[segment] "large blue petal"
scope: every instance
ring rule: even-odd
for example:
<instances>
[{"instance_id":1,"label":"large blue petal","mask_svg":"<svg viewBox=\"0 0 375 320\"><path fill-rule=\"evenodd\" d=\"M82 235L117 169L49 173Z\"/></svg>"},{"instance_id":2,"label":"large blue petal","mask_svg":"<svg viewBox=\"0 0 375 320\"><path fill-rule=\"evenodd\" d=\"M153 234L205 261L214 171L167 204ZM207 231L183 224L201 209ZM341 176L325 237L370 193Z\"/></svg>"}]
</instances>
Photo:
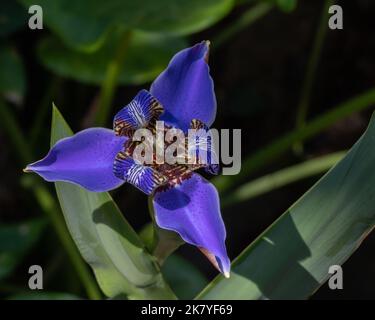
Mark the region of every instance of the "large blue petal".
<instances>
[{"instance_id":1,"label":"large blue petal","mask_svg":"<svg viewBox=\"0 0 375 320\"><path fill-rule=\"evenodd\" d=\"M182 182L182 184L165 191L156 191L153 201L156 221L159 227L177 232L186 242L196 246L214 259L217 266L221 272L228 276L230 269L230 261L227 255L225 244L226 233L224 224L220 212L219 199L217 191L213 185L198 174L193 173L192 177Z\"/></svg>"},{"instance_id":2,"label":"large blue petal","mask_svg":"<svg viewBox=\"0 0 375 320\"><path fill-rule=\"evenodd\" d=\"M152 95L156 97L163 106L165 111L161 119L186 131L189 127L192 119L199 119L211 127L216 115L216 102L213 81L209 73L209 67L206 61L208 57L209 45L209 41L204 41L190 48L185 49L176 54L172 59L166 70L161 73L153 83L150 90Z\"/></svg>"},{"instance_id":3,"label":"large blue petal","mask_svg":"<svg viewBox=\"0 0 375 320\"><path fill-rule=\"evenodd\" d=\"M48 181L63 181L75 183L91 191L99 192L111 190L121 185L124 181L116 177L113 172L113 166L115 158L118 153L122 148L127 138L125 137L119 137L111 130L103 128L90 128L77 133L71 137L65 138L57 142L49 152L45 158L27 166L25 170L35 172Z\"/></svg>"}]
</instances>

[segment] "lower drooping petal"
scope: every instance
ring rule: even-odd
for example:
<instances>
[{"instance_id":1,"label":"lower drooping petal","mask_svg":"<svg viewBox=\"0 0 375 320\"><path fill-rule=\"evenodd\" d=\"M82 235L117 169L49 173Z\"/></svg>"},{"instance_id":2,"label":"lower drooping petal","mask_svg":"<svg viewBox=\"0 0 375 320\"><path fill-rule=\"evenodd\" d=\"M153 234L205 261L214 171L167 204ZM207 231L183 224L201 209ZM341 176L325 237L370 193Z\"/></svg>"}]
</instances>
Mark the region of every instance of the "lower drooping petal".
<instances>
[{"instance_id":1,"label":"lower drooping petal","mask_svg":"<svg viewBox=\"0 0 375 320\"><path fill-rule=\"evenodd\" d=\"M48 181L62 181L71 182L79 185L90 191L99 192L107 191L115 188L121 185L124 181L116 177L113 172L113 164L116 156L123 146L127 138L116 136L112 130L101 128L91 128L79 132L71 137L65 138L59 141L54 145L45 158L27 166L24 170L35 172Z\"/></svg>"},{"instance_id":2,"label":"lower drooping petal","mask_svg":"<svg viewBox=\"0 0 375 320\"><path fill-rule=\"evenodd\" d=\"M230 261L227 255L225 244L226 233L224 224L221 216L219 204L219 199L217 191L213 185L198 174L194 173L191 177L173 188L162 191L156 191L153 201L156 221L159 227L177 232L182 238L186 242L196 246L202 250L207 256L213 258L213 262L225 276L229 276L230 268Z\"/></svg>"},{"instance_id":3,"label":"lower drooping petal","mask_svg":"<svg viewBox=\"0 0 375 320\"><path fill-rule=\"evenodd\" d=\"M209 50L209 41L203 41L190 48L182 50L173 57L166 70L161 73L153 83L150 89L151 94L157 98L166 110L160 119L185 131L189 128L191 120L195 118L199 119L209 126L215 121L216 111L216 99L214 89L213 81L209 73L209 68L207 61Z\"/></svg>"}]
</instances>

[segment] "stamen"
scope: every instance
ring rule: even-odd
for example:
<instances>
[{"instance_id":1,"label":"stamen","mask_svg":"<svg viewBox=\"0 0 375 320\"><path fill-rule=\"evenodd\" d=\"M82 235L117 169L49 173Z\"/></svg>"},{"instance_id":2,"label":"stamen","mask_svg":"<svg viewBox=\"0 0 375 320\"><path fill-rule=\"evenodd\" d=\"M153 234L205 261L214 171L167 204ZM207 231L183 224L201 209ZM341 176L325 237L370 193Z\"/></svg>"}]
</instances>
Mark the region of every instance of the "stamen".
<instances>
[{"instance_id":1,"label":"stamen","mask_svg":"<svg viewBox=\"0 0 375 320\"><path fill-rule=\"evenodd\" d=\"M168 179L167 183L158 188L158 191L165 191L180 184L185 180L190 178L192 175L192 171L185 165L175 165L164 164L160 165L157 165L155 169Z\"/></svg>"}]
</instances>

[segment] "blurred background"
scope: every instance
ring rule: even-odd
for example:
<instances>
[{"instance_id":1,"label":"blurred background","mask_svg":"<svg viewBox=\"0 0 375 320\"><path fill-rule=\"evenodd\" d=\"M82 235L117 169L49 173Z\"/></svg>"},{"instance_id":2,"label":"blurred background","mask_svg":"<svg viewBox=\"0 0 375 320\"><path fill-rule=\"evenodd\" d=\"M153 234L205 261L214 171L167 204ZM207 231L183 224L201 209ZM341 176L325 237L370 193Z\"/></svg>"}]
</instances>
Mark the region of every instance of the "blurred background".
<instances>
[{"instance_id":1,"label":"blurred background","mask_svg":"<svg viewBox=\"0 0 375 320\"><path fill-rule=\"evenodd\" d=\"M111 127L112 115L129 101L142 88L148 88L152 80L163 70L174 53L183 48L205 39L211 40L210 66L218 102L218 111L214 128L242 128L242 157L244 161L290 132L297 130L302 134L306 124L354 97L374 88L375 76L375 2L370 0L345 1L317 0L262 0L176 1L174 6L166 8L154 1L144 1L144 8L137 8L136 4L127 6L122 17L117 1L91 1L88 9L79 8L86 2L53 1L1 0L0 12L0 298L87 298L76 271L68 258L57 229L62 220L53 186L21 172L25 164L44 156L49 149L51 106L53 101L74 131L95 125ZM293 143L289 148L266 163L256 164L251 172L242 172L227 184L227 180L216 180L223 183L223 218L227 227L227 242L230 258L234 258L267 227L301 196L343 155L339 152L349 149L365 130L374 107L370 104L361 110L353 109L344 116L331 117L328 125L307 138ZM357 251L344 265L344 290L330 290L324 284L311 299L371 299L375 297L375 234L370 234ZM166 263L162 271L182 297L191 298L218 273L199 251L185 244ZM235 202L233 197L239 185L313 159L321 159L325 163L318 171L300 173L293 182L271 183L262 191L256 191ZM111 193L132 226L139 232L150 222L146 196L130 186L125 186ZM44 289L42 293L30 293L27 286L29 265L40 264L44 270ZM327 8L333 4L342 5L344 16L344 30L329 30ZM43 30L31 30L28 26L30 4L40 4L43 9ZM121 24L122 18L134 28L126 28ZM186 270L180 275L178 269Z\"/></svg>"}]
</instances>

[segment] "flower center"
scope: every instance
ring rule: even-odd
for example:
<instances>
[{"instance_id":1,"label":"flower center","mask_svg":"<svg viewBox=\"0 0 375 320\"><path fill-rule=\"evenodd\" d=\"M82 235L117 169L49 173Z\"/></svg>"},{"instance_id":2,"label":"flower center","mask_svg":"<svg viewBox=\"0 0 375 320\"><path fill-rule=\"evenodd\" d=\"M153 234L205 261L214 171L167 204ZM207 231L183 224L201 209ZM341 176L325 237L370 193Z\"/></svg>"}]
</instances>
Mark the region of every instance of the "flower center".
<instances>
[{"instance_id":1,"label":"flower center","mask_svg":"<svg viewBox=\"0 0 375 320\"><path fill-rule=\"evenodd\" d=\"M168 148L173 144L176 143L175 139L171 141L166 140L166 134L163 135L163 140L156 139L154 134L152 139L148 139L144 137L139 141L134 141L132 136L127 142L124 147L124 156L132 158L137 163L143 166L151 168L166 178L166 183L158 188L159 191L163 191L182 183L185 180L191 177L192 172L195 168L186 164L185 151L184 151L182 159L178 159L177 152L173 155L177 163L169 163L169 161L165 161ZM185 139L183 142L177 143L176 148L181 148L181 150L185 150ZM161 164L158 160L158 154L157 156L156 151L164 153L161 155L163 160ZM170 127L166 127L164 133L171 129L174 129Z\"/></svg>"}]
</instances>

